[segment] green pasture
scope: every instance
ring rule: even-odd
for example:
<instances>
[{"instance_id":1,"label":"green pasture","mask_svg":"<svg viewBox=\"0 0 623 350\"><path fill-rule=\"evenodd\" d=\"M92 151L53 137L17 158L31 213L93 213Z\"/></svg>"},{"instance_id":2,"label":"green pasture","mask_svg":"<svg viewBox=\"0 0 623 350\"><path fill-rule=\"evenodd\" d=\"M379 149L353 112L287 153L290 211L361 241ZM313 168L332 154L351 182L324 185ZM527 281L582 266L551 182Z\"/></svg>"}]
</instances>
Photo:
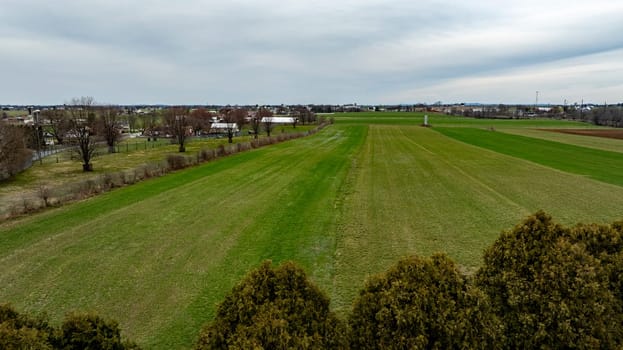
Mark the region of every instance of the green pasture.
<instances>
[{"instance_id":1,"label":"green pasture","mask_svg":"<svg viewBox=\"0 0 623 350\"><path fill-rule=\"evenodd\" d=\"M92 310L119 321L124 333L148 349L189 349L203 324L213 319L215 306L240 278L264 259L297 261L332 299L332 308L344 316L367 276L383 271L404 255L446 252L470 273L480 265L482 252L505 229L509 229L527 215L543 208L561 223L591 222L606 223L622 219L623 185L616 181L608 167L589 162L590 176L554 166L560 156L568 156L569 145L557 141L547 145L560 152L543 152L550 163L540 164L530 157L503 151L508 139L526 149L535 139L486 130L481 121L431 116L432 129L419 126L418 113L392 115L335 115L336 123L311 136L239 154L120 189L77 203L0 224L0 301L12 302L19 310L48 313L55 323L69 310ZM572 148L574 159L587 160L594 156L620 163L622 154L583 147ZM563 121L531 121L528 125L518 121L496 121L496 128L530 128L544 124L566 127ZM481 138L500 145L500 149L472 141Z\"/></svg>"},{"instance_id":2,"label":"green pasture","mask_svg":"<svg viewBox=\"0 0 623 350\"><path fill-rule=\"evenodd\" d=\"M25 196L32 197L37 190L43 185L53 188L69 184L96 178L102 174L134 169L145 164L164 162L169 154L179 154L178 150L179 146L169 138L160 138L156 141L142 137L138 138L126 138L116 144L116 153L109 154L106 144L98 146L96 155L92 160L94 171L89 173L84 173L78 155L73 151L69 150L53 154L43 158L41 162L34 162L33 166L9 180L0 183L0 218L10 210L10 206L20 202L21 198ZM187 140L185 156L195 156L201 149L213 149L229 142L226 137L216 138L192 137ZM295 128L289 125L275 127L272 135L276 136L280 133L287 133L304 132L315 127L315 125L300 125ZM239 136L234 138L234 143L251 141L253 137L244 132ZM259 136L265 137L265 134Z\"/></svg>"},{"instance_id":3,"label":"green pasture","mask_svg":"<svg viewBox=\"0 0 623 350\"><path fill-rule=\"evenodd\" d=\"M473 145L500 153L530 161L569 173L573 173L616 185L623 186L623 154L619 152L606 151L546 140L517 135L513 135L489 130L473 128L436 128L434 129L449 137Z\"/></svg>"},{"instance_id":4,"label":"green pasture","mask_svg":"<svg viewBox=\"0 0 623 350\"><path fill-rule=\"evenodd\" d=\"M567 134L563 133L540 130L529 128L504 128L499 130L506 133L507 133L557 142L608 151L617 152L623 152L623 140L592 136Z\"/></svg>"},{"instance_id":5,"label":"green pasture","mask_svg":"<svg viewBox=\"0 0 623 350\"><path fill-rule=\"evenodd\" d=\"M363 127L327 130L321 137L312 137L243 153L195 168L114 191L78 204L72 205L0 226L0 300L8 301L25 310L47 311L57 321L65 311L76 309L94 310L119 321L128 334L150 348L188 348L201 326L212 317L215 305L242 275L265 259L281 260L293 259L305 266L320 281L330 280L334 242L332 227L336 219L334 198L348 169L350 156L362 141Z\"/></svg>"},{"instance_id":6,"label":"green pasture","mask_svg":"<svg viewBox=\"0 0 623 350\"><path fill-rule=\"evenodd\" d=\"M383 270L400 256L411 254L429 255L434 252L446 252L468 270L473 270L479 265L482 252L499 234L502 229L510 228L522 218L540 209L545 210L561 222L569 224L580 222L609 222L622 219L623 187L592 180L586 177L564 172L511 156L456 141L430 128L411 126L374 125L369 127L366 142L355 160L346 182L344 202L337 231L336 268L333 301L336 308L346 312L362 280L368 275ZM606 167L597 167L594 172L604 171L603 177L612 176ZM592 150L584 149L588 154L578 153L579 157L588 157Z\"/></svg>"},{"instance_id":7,"label":"green pasture","mask_svg":"<svg viewBox=\"0 0 623 350\"><path fill-rule=\"evenodd\" d=\"M521 128L545 128L549 127L564 128L594 128L595 126L587 123L566 121L553 119L484 119L468 118L448 115L431 112L350 112L346 113L334 113L328 117L333 117L338 124L362 124L366 125L377 124L385 125L389 124L394 125L420 125L424 123L424 116L428 114L428 121L430 126L473 127L498 127Z\"/></svg>"}]
</instances>

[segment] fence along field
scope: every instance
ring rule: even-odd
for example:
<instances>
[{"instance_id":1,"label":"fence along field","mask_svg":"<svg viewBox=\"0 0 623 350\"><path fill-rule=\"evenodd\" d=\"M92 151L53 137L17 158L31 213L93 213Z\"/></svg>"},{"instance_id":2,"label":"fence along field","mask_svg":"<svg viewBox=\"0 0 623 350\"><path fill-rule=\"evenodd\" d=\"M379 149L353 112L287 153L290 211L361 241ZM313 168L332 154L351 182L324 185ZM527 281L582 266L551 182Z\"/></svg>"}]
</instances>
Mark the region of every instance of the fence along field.
<instances>
[{"instance_id":1,"label":"fence along field","mask_svg":"<svg viewBox=\"0 0 623 350\"><path fill-rule=\"evenodd\" d=\"M430 118L434 128L420 128L421 114L387 114L368 126L365 115L336 115L337 123L314 136L241 154L114 191L89 200L0 225L0 300L11 302L24 311L46 311L56 322L71 309L92 310L119 321L124 333L146 347L160 349L189 348L203 324L213 317L216 302L248 271L264 259L283 260L292 259L304 266L317 284L331 295L334 309L347 313L353 297L367 275L382 271L403 255L444 251L469 270L479 265L482 251L503 230L511 227L526 215L542 208L562 223L589 222L611 222L622 217L623 188L454 140L434 130L436 124L470 127L471 120ZM540 127L539 121L500 125ZM482 128L481 120L471 126ZM544 124L560 127L560 122Z\"/></svg>"}]
</instances>

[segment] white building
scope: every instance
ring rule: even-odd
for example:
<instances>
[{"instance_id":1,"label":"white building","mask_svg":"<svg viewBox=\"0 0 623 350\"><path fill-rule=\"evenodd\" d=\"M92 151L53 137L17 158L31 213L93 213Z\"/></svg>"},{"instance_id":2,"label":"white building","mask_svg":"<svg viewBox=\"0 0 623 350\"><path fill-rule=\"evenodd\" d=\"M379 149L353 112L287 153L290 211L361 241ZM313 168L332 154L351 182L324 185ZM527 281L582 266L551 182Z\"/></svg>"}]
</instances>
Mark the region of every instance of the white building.
<instances>
[{"instance_id":1,"label":"white building","mask_svg":"<svg viewBox=\"0 0 623 350\"><path fill-rule=\"evenodd\" d=\"M274 124L292 124L295 122L295 118L293 117L269 117L271 122ZM261 122L263 123L266 122L267 117L263 117Z\"/></svg>"},{"instance_id":2,"label":"white building","mask_svg":"<svg viewBox=\"0 0 623 350\"><path fill-rule=\"evenodd\" d=\"M230 130L234 132L234 133L238 133L239 131L238 125L236 123L232 123L216 122L217 123L212 123L210 129L210 134L225 134Z\"/></svg>"}]
</instances>

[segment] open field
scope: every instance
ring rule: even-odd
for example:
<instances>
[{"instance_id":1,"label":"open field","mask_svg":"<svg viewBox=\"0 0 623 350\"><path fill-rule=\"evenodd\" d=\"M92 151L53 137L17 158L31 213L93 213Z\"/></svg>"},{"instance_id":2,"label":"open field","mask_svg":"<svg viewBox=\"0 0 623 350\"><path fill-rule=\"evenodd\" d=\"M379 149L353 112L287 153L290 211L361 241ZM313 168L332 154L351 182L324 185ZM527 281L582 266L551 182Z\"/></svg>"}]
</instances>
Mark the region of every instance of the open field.
<instances>
[{"instance_id":1,"label":"open field","mask_svg":"<svg viewBox=\"0 0 623 350\"><path fill-rule=\"evenodd\" d=\"M416 126L376 126L370 126L365 145L356 160L356 165L349 175L348 188L337 236L335 283L332 296L335 307L347 309L361 281L368 274L383 270L400 256L414 253L426 255L439 251L446 252L466 268L473 269L479 265L482 251L498 236L501 229L511 227L523 217L539 209L549 212L559 221L571 224L577 222L606 222L623 218L621 211L623 188L552 169L530 162L455 141L433 130ZM607 171L606 166L595 171Z\"/></svg>"},{"instance_id":2,"label":"open field","mask_svg":"<svg viewBox=\"0 0 623 350\"><path fill-rule=\"evenodd\" d=\"M566 133L548 131L544 129L539 130L530 128L500 128L499 131L512 134L526 136L532 138L541 139L584 147L616 152L623 152L623 140L608 138L593 136L588 136ZM602 130L600 129L590 129L593 130ZM571 131L576 129L567 129Z\"/></svg>"},{"instance_id":3,"label":"open field","mask_svg":"<svg viewBox=\"0 0 623 350\"><path fill-rule=\"evenodd\" d=\"M617 185L623 186L623 154L616 152L611 152L551 141L531 138L524 136L514 135L474 128L436 128L436 130L447 136L466 143L491 150L500 153L527 160L562 171L590 177L597 180Z\"/></svg>"},{"instance_id":4,"label":"open field","mask_svg":"<svg viewBox=\"0 0 623 350\"><path fill-rule=\"evenodd\" d=\"M334 243L330 227L335 222L334 199L349 164L347 160L362 138L363 127L328 131L320 138L314 137L247 152L188 170L111 192L76 205L71 205L23 220L6 223L0 228L0 300L10 301L27 310L48 311L57 321L67 309L93 309L118 320L130 335L148 347L167 349L188 347L201 327L213 314L214 306L241 276L264 259L294 259L310 270L320 280L329 280Z\"/></svg>"},{"instance_id":5,"label":"open field","mask_svg":"<svg viewBox=\"0 0 623 350\"><path fill-rule=\"evenodd\" d=\"M516 119L512 120L504 119L483 119L467 118L456 116L443 115L434 113L416 112L411 113L401 112L362 112L358 113L338 113L333 115L337 124L362 124L366 125L377 124L406 125L421 125L424 121L424 115L429 115L429 124L434 127L438 126L453 127L480 127L484 128L489 127L526 128L598 128L595 126L587 123L566 121L547 119Z\"/></svg>"},{"instance_id":6,"label":"open field","mask_svg":"<svg viewBox=\"0 0 623 350\"><path fill-rule=\"evenodd\" d=\"M503 231L531 213L542 208L561 223L592 222L606 223L623 219L623 187L615 181L609 167L591 163L591 178L488 147L475 145L444 135L453 132L471 137L489 125L473 120L431 116L431 124L447 127L441 130L420 127L421 114L380 115L367 124L365 114L336 114L336 123L316 135L240 154L113 191L85 201L0 225L0 301L8 301L24 311L46 311L56 323L69 309L94 310L119 322L125 333L149 349L188 349L202 325L213 318L215 305L244 274L264 259L297 261L332 299L332 307L343 315L349 311L350 304L367 275L383 271L403 255L445 251L468 272L479 267L482 251ZM494 121L497 128L568 127L563 121ZM617 165L623 154L582 148L579 157L600 156ZM515 140L516 135L482 130L486 133ZM567 150L565 143L552 143L551 147ZM554 162L561 154L545 152Z\"/></svg>"},{"instance_id":7,"label":"open field","mask_svg":"<svg viewBox=\"0 0 623 350\"><path fill-rule=\"evenodd\" d=\"M98 148L97 156L91 160L95 171L87 173L83 172L78 156L70 150L57 153L47 157L43 158L42 162L34 162L33 166L9 180L0 183L0 219L10 211L12 205L19 204L24 196L31 198L37 196L37 192L41 186L56 188L69 184L96 178L108 173L134 169L145 164L156 164L164 162L168 154L178 154L178 144L171 144L171 139L160 138L156 141L147 142L147 138L127 138L118 143L117 147L118 153L108 154L105 144ZM213 149L228 143L227 138L188 138L185 155L190 156L196 155L201 149ZM302 132L312 129L316 125L300 125L295 128L288 126L277 126L273 134L284 133ZM244 134L234 138L234 143L250 141L254 137Z\"/></svg>"}]
</instances>

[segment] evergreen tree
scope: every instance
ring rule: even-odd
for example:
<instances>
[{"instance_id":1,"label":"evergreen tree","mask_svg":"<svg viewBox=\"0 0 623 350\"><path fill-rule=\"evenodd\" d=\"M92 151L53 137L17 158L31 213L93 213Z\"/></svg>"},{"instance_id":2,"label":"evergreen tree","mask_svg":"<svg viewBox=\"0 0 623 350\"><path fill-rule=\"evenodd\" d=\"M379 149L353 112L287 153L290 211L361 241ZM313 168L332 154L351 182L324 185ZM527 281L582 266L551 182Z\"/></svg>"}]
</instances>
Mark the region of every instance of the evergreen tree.
<instances>
[{"instance_id":1,"label":"evergreen tree","mask_svg":"<svg viewBox=\"0 0 623 350\"><path fill-rule=\"evenodd\" d=\"M351 334L351 349L484 349L495 348L500 326L490 309L486 297L469 283L456 266L446 255L437 254L429 258L412 257L401 260L386 272L369 280L355 302L353 312L350 318Z\"/></svg>"},{"instance_id":2,"label":"evergreen tree","mask_svg":"<svg viewBox=\"0 0 623 350\"><path fill-rule=\"evenodd\" d=\"M614 348L621 345L621 318L617 301L610 288L609 270L602 265L600 260L586 247L597 246L598 239L582 237L587 231L582 229L570 230L554 223L551 217L540 211L501 236L485 253L483 265L477 275L478 284L490 296L495 312L503 321L505 328L505 348L549 348L553 349L572 348Z\"/></svg>"},{"instance_id":3,"label":"evergreen tree","mask_svg":"<svg viewBox=\"0 0 623 350\"><path fill-rule=\"evenodd\" d=\"M328 349L345 348L346 337L345 328L333 313L329 311L329 298L308 280L304 271L291 262L285 263L274 269L270 262L264 262L259 268L253 271L227 295L225 299L218 307L215 320L204 328L196 345L196 349Z\"/></svg>"}]
</instances>

